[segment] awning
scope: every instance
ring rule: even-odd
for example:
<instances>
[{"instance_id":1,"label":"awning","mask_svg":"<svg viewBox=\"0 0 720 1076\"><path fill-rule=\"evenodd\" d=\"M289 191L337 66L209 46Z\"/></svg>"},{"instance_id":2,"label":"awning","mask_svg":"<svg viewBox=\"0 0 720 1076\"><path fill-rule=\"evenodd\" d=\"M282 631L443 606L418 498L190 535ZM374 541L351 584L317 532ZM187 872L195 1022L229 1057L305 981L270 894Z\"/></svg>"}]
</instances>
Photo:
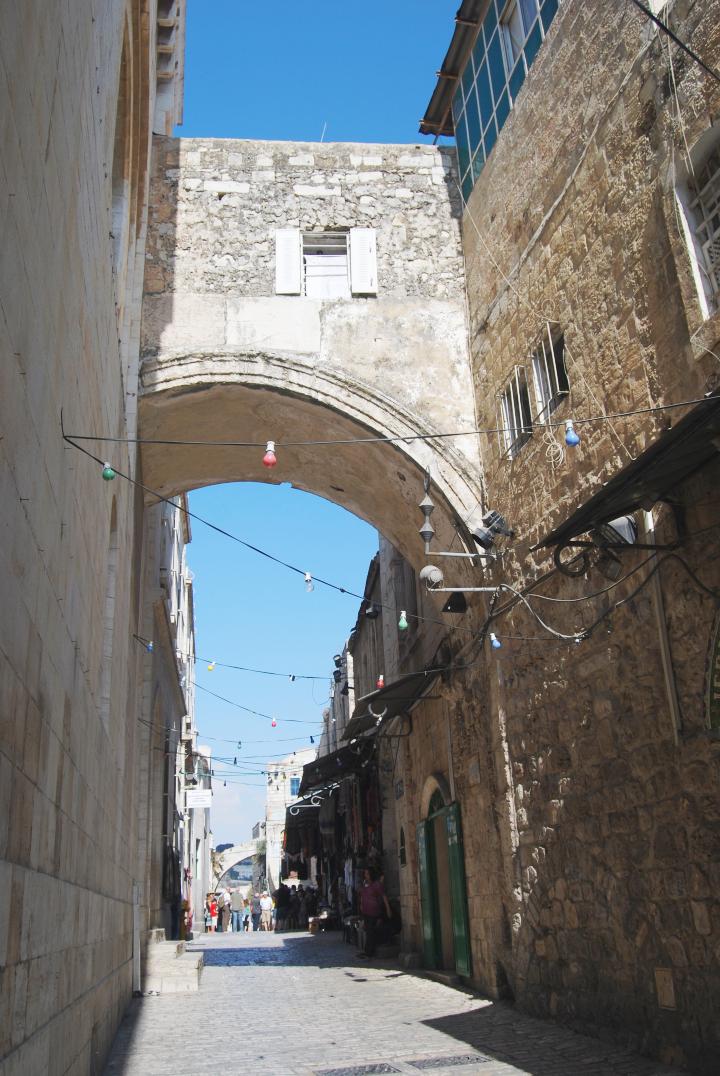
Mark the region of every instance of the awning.
<instances>
[{"instance_id":1,"label":"awning","mask_svg":"<svg viewBox=\"0 0 720 1076\"><path fill-rule=\"evenodd\" d=\"M368 757L369 751L359 751L354 747L347 746L329 754L319 757L303 767L303 774L299 790L301 796L315 789L326 785L349 773L358 772Z\"/></svg>"},{"instance_id":2,"label":"awning","mask_svg":"<svg viewBox=\"0 0 720 1076\"><path fill-rule=\"evenodd\" d=\"M451 108L451 104L457 81L467 62L468 57L476 39L479 26L487 11L488 0L463 0L455 17L455 29L441 68L437 73L437 83L420 125L420 133L424 134L453 136L454 130Z\"/></svg>"},{"instance_id":3,"label":"awning","mask_svg":"<svg viewBox=\"0 0 720 1076\"><path fill-rule=\"evenodd\" d=\"M720 449L712 442L720 437L720 394L715 392L697 405L672 428L664 433L644 452L616 475L563 523L542 539L534 548L562 545L602 524L661 500L693 474L718 456Z\"/></svg>"},{"instance_id":4,"label":"awning","mask_svg":"<svg viewBox=\"0 0 720 1076\"><path fill-rule=\"evenodd\" d=\"M379 726L381 720L384 723L401 714L409 712L426 694L438 676L439 671L431 671L413 673L400 678L385 686L360 698L355 706L352 717L343 733L343 740L351 740L372 728Z\"/></svg>"}]
</instances>

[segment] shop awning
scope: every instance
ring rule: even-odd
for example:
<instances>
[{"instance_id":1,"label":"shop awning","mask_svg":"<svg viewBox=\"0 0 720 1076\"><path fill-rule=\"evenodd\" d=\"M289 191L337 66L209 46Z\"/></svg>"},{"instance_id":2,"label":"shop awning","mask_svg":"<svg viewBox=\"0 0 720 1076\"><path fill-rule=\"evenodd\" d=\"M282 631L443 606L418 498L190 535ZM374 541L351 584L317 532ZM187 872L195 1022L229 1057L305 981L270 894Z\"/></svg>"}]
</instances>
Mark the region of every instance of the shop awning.
<instances>
[{"instance_id":1,"label":"shop awning","mask_svg":"<svg viewBox=\"0 0 720 1076\"><path fill-rule=\"evenodd\" d=\"M326 785L349 773L358 772L362 767L363 762L367 760L369 752L360 750L355 747L347 746L329 754L319 757L303 767L303 774L299 790L300 796Z\"/></svg>"},{"instance_id":2,"label":"shop awning","mask_svg":"<svg viewBox=\"0 0 720 1076\"><path fill-rule=\"evenodd\" d=\"M343 733L343 740L351 740L401 714L409 712L427 693L440 672L432 671L412 673L398 679L387 685L360 698L355 706L352 717Z\"/></svg>"},{"instance_id":3,"label":"shop awning","mask_svg":"<svg viewBox=\"0 0 720 1076\"><path fill-rule=\"evenodd\" d=\"M720 436L720 393L716 392L698 404L672 428L664 433L644 452L616 475L563 523L543 538L534 548L562 545L602 524L661 500L693 474L718 456L720 449L715 442Z\"/></svg>"}]
</instances>

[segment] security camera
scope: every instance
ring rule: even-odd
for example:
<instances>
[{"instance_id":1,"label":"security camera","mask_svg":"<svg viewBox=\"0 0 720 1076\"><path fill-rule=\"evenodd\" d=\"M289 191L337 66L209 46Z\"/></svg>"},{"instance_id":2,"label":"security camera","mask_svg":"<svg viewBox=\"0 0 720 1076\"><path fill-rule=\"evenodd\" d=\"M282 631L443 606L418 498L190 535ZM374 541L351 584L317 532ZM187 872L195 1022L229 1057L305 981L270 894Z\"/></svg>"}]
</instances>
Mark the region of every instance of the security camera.
<instances>
[{"instance_id":1,"label":"security camera","mask_svg":"<svg viewBox=\"0 0 720 1076\"><path fill-rule=\"evenodd\" d=\"M444 579L443 571L438 567L434 565L426 565L420 572L420 578L430 590L442 586Z\"/></svg>"},{"instance_id":2,"label":"security camera","mask_svg":"<svg viewBox=\"0 0 720 1076\"><path fill-rule=\"evenodd\" d=\"M501 535L514 538L514 531L508 527L504 517L495 511L490 511L482 517L482 525L475 526L470 532L476 544L486 551L490 549L494 543L496 536Z\"/></svg>"}]
</instances>

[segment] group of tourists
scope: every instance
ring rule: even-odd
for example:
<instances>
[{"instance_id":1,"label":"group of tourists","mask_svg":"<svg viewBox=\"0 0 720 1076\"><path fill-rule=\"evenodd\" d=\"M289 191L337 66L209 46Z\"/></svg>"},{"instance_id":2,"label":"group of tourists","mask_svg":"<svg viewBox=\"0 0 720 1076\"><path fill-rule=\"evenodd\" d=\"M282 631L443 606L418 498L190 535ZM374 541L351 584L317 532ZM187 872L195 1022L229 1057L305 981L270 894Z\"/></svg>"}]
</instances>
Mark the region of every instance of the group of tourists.
<instances>
[{"instance_id":1,"label":"group of tourists","mask_svg":"<svg viewBox=\"0 0 720 1076\"><path fill-rule=\"evenodd\" d=\"M317 908L317 896L315 890L305 887L301 884L289 886L282 881L273 895L275 909L275 930L292 930L297 929L304 930L308 929L308 921L310 917L315 915Z\"/></svg>"},{"instance_id":2,"label":"group of tourists","mask_svg":"<svg viewBox=\"0 0 720 1076\"><path fill-rule=\"evenodd\" d=\"M251 902L243 896L242 892L237 888L230 890L222 887L217 893L208 893L205 902L205 932L236 932L249 931L251 927L252 913Z\"/></svg>"},{"instance_id":3,"label":"group of tourists","mask_svg":"<svg viewBox=\"0 0 720 1076\"><path fill-rule=\"evenodd\" d=\"M215 893L208 893L205 902L205 932L238 932L307 929L309 917L316 913L317 900L315 891L302 885L290 887L282 883L272 895L267 891L257 892L245 897L239 888L222 888Z\"/></svg>"}]
</instances>

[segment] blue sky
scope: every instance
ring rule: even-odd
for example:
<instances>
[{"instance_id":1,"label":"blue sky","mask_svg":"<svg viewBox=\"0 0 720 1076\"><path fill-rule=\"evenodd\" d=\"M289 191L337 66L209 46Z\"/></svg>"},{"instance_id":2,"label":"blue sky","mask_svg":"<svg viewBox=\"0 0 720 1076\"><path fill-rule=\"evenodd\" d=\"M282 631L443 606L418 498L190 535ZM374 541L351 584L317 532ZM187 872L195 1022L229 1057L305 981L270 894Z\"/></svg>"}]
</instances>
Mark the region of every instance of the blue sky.
<instances>
[{"instance_id":1,"label":"blue sky","mask_svg":"<svg viewBox=\"0 0 720 1076\"><path fill-rule=\"evenodd\" d=\"M435 73L440 67L451 38L459 0L366 0L356 5L327 0L278 0L270 5L245 0L188 0L184 120L180 133L187 137L226 137L279 140L319 141L326 123L325 141L427 142L417 129L435 84Z\"/></svg>"},{"instance_id":2,"label":"blue sky","mask_svg":"<svg viewBox=\"0 0 720 1076\"><path fill-rule=\"evenodd\" d=\"M225 137L307 141L332 141L416 143L429 141L418 134L418 123L428 101L452 33L458 0L420 0L342 5L325 0L267 5L231 0L188 0L184 121L176 133L184 137ZM195 523L188 558L195 577L197 668L197 719L201 743L208 743L216 757L212 821L215 843L248 840L253 823L264 816L266 778L255 774L271 757L310 745L309 736L318 732L329 688L333 654L341 649L357 617L358 601L318 585L308 594L301 578ZM191 510L286 561L362 594L369 561L378 547L376 531L341 508L285 485L247 483L212 487L191 493ZM285 673L320 675L324 680L306 681L206 667L212 660ZM202 687L248 708L276 717L277 726L210 696ZM282 460L272 477L292 483L292 475L281 474ZM238 760L238 767L218 761L221 756Z\"/></svg>"}]
</instances>

